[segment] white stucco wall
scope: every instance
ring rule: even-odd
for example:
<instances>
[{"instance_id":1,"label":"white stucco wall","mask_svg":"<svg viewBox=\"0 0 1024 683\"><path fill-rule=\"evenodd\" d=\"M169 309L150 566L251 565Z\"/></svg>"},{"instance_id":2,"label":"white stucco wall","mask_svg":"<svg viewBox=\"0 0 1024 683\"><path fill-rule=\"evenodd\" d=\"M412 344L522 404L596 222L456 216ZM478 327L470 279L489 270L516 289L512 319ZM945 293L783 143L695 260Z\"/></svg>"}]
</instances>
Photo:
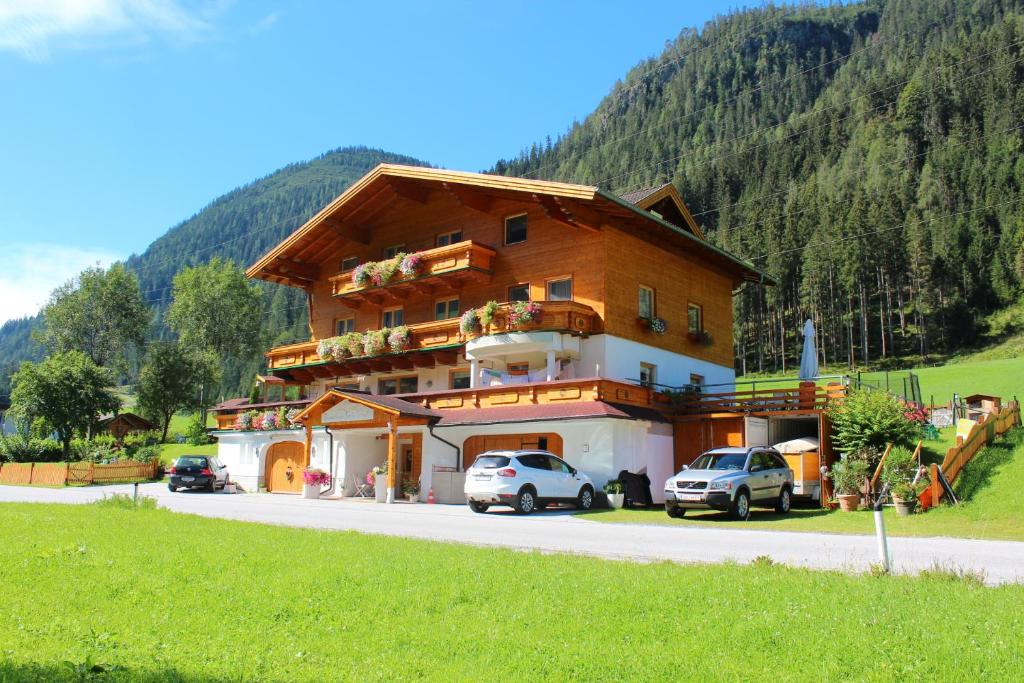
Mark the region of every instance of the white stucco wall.
<instances>
[{"instance_id":1,"label":"white stucco wall","mask_svg":"<svg viewBox=\"0 0 1024 683\"><path fill-rule=\"evenodd\" d=\"M640 362L656 365L656 383L678 387L689 383L691 373L703 376L707 384L731 384L735 382L735 373L734 369L611 335L595 335L582 341L581 358L577 361L576 376L581 377L601 376L608 379L625 380L638 380L640 372ZM728 392L730 387L716 387L715 391Z\"/></svg>"}]
</instances>

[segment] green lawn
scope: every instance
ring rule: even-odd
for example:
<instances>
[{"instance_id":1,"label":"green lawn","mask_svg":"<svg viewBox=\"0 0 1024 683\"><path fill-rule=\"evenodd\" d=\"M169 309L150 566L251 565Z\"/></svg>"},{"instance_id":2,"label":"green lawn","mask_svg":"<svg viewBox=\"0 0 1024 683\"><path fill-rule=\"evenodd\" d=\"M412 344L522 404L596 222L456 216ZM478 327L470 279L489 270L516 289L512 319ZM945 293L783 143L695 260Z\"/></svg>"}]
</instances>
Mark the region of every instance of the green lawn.
<instances>
[{"instance_id":1,"label":"green lawn","mask_svg":"<svg viewBox=\"0 0 1024 683\"><path fill-rule=\"evenodd\" d=\"M964 502L957 506L944 505L908 518L897 517L892 509L886 509L886 527L889 534L911 536L946 536L1000 539L1024 541L1024 457L1024 429L1016 429L1009 433L1008 437L989 446L972 460L954 484L954 488ZM754 510L748 522L731 521L726 514L712 511L689 511L683 520L670 519L663 510L596 510L583 514L595 521L607 522L741 528L767 530L874 534L873 514L868 511L849 513L814 509L795 509L788 515L778 515L771 511Z\"/></svg>"},{"instance_id":2,"label":"green lawn","mask_svg":"<svg viewBox=\"0 0 1024 683\"><path fill-rule=\"evenodd\" d=\"M36 681L85 680L78 672L101 666L100 680L187 681L456 680L878 680L1020 680L1024 675L1024 586L985 587L941 574L924 578L852 576L772 566L642 564L434 543L342 532L319 532L187 516L160 510L95 506L6 504L0 512L0 680ZM927 609L941 599L941 611Z\"/></svg>"},{"instance_id":3,"label":"green lawn","mask_svg":"<svg viewBox=\"0 0 1024 683\"><path fill-rule=\"evenodd\" d=\"M161 445L160 460L166 465L170 465L178 457L182 455L217 455L217 443L196 446L185 443L181 444L173 443Z\"/></svg>"}]
</instances>

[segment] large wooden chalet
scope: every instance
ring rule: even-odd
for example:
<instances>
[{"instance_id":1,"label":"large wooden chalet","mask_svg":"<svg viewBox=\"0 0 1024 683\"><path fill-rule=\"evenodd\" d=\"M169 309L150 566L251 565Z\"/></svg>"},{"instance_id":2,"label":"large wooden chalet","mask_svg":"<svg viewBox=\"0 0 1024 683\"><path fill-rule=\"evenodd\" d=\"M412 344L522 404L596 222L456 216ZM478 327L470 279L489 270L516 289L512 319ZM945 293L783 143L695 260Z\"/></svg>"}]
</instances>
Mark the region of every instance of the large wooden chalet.
<instances>
[{"instance_id":1,"label":"large wooden chalet","mask_svg":"<svg viewBox=\"0 0 1024 683\"><path fill-rule=\"evenodd\" d=\"M782 411L816 421L825 397L820 391L762 401L755 395L706 403L709 395L733 390L732 295L743 282L766 282L753 266L708 242L673 186L666 185L619 196L595 187L407 166L378 165L248 269L248 276L305 290L309 307L310 341L273 348L267 354L267 378L277 393L252 404L240 399L218 407L220 455L244 487L298 492L304 466L319 466L335 475L338 493L351 495L373 465L388 463L390 491L411 480L445 500L462 500L460 474L478 453L491 448L544 447L558 454L601 484L623 470L647 472L657 501L663 480L714 440L713 415L733 420L728 442L744 438L745 419ZM702 409L685 392L703 386Z\"/></svg>"}]
</instances>

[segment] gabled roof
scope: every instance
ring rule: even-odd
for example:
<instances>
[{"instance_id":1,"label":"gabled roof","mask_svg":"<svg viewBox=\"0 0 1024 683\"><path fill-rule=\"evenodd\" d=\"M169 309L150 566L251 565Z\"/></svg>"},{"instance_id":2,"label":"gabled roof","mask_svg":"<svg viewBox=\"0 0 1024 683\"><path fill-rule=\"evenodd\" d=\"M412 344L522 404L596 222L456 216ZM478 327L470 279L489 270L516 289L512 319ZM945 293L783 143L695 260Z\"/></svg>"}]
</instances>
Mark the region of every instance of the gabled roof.
<instances>
[{"instance_id":1,"label":"gabled roof","mask_svg":"<svg viewBox=\"0 0 1024 683\"><path fill-rule=\"evenodd\" d=\"M392 415L424 419L431 422L436 421L440 416L438 412L425 407L421 405L392 396L371 394L360 392L335 389L330 389L293 418L293 423L305 420L316 410L336 405L342 401L346 400L378 410Z\"/></svg>"},{"instance_id":2,"label":"gabled roof","mask_svg":"<svg viewBox=\"0 0 1024 683\"><path fill-rule=\"evenodd\" d=\"M599 230L603 225L613 223L639 235L654 233L651 239L664 239L668 231L705 259L733 273L737 280L762 280L767 279L753 265L707 242L673 186L669 184L647 194L638 205L593 186L390 164L380 164L356 182L283 241L268 252L247 270L247 276L308 289L321 276L319 262L325 254L348 243L368 244L371 239L371 227L377 215L398 198L425 203L430 192L444 192L464 206L486 212L495 199L509 199L539 203L548 216L567 225L584 229ZM680 217L653 214L643 206L651 202L668 207Z\"/></svg>"},{"instance_id":3,"label":"gabled roof","mask_svg":"<svg viewBox=\"0 0 1024 683\"><path fill-rule=\"evenodd\" d=\"M118 419L122 420L134 428L141 429L153 429L154 425L146 419L136 414L129 412L122 412L117 414L109 414L101 415L98 421L100 426L104 426Z\"/></svg>"},{"instance_id":4,"label":"gabled roof","mask_svg":"<svg viewBox=\"0 0 1024 683\"><path fill-rule=\"evenodd\" d=\"M671 182L663 184L629 192L621 196L622 199L650 212L654 212L672 223L681 227L688 227L694 234L702 239L707 239L702 230L696 222L675 186Z\"/></svg>"}]
</instances>

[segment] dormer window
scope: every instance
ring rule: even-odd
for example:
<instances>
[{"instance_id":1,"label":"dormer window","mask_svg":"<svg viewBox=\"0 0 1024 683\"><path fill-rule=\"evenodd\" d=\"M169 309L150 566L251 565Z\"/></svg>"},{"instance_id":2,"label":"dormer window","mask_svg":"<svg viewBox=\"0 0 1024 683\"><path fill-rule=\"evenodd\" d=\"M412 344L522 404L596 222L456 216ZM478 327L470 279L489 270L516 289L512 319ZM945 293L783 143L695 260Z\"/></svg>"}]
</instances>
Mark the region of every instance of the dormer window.
<instances>
[{"instance_id":1,"label":"dormer window","mask_svg":"<svg viewBox=\"0 0 1024 683\"><path fill-rule=\"evenodd\" d=\"M528 217L526 213L517 215L506 217L505 222L505 245L511 245L521 243L526 241L527 237L527 229Z\"/></svg>"}]
</instances>

